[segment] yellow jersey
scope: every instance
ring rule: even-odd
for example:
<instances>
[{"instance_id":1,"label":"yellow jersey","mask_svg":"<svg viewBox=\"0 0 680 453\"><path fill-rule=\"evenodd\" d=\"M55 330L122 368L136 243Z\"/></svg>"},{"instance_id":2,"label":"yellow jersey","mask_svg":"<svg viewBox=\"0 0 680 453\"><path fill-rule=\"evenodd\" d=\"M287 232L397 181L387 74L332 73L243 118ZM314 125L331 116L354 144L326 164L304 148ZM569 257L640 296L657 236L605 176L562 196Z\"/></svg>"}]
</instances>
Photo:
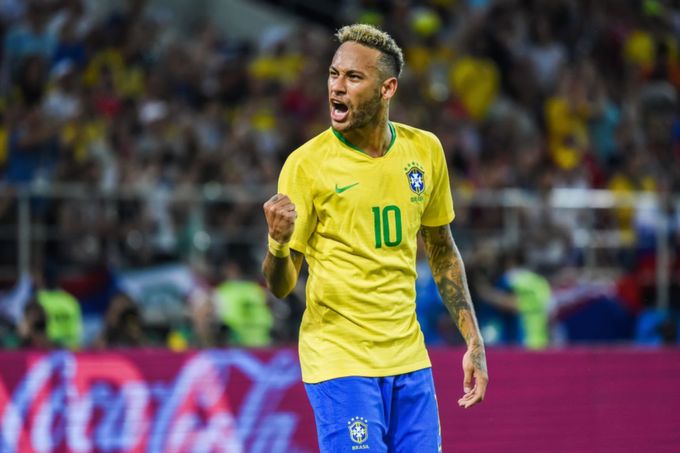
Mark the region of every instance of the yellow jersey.
<instances>
[{"instance_id":1,"label":"yellow jersey","mask_svg":"<svg viewBox=\"0 0 680 453\"><path fill-rule=\"evenodd\" d=\"M346 141L340 133L330 128L309 141L289 155L282 169L279 180L279 192L289 196L298 214L290 247L304 254L309 271L306 289L306 307L301 324L299 348L303 382L314 383L345 376L379 377L406 373L431 366L415 311L415 294L417 234L421 226L440 226L452 222L454 214L447 167L442 147L435 134L397 123L388 123L392 133L392 141L383 157L373 158Z\"/></svg>"}]
</instances>

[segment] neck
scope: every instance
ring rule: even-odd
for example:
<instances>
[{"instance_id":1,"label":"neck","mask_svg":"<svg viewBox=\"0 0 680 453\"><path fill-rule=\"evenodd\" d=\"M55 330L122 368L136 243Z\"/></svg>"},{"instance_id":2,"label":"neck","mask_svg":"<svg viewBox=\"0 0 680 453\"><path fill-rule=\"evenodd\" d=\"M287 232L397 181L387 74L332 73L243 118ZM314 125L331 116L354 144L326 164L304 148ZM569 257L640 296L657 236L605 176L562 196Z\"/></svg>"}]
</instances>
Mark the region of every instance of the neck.
<instances>
[{"instance_id":1,"label":"neck","mask_svg":"<svg viewBox=\"0 0 680 453\"><path fill-rule=\"evenodd\" d=\"M392 138L390 129L388 125L388 120L387 111L385 114L380 116L375 123L369 124L361 128L351 130L343 134L346 140L372 157L381 157L386 153Z\"/></svg>"}]
</instances>

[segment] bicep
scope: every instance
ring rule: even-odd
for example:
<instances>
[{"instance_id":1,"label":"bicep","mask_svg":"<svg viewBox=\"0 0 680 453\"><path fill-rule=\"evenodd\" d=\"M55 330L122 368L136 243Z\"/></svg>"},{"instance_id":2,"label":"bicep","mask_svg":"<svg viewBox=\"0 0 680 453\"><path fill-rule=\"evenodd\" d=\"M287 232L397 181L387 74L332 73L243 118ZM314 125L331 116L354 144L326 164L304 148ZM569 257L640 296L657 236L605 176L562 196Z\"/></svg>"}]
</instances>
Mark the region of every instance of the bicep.
<instances>
[{"instance_id":1,"label":"bicep","mask_svg":"<svg viewBox=\"0 0 680 453\"><path fill-rule=\"evenodd\" d=\"M433 275L437 275L442 272L446 272L453 267L458 268L462 265L461 258L453 238L449 225L447 224L442 226L432 227L422 226L420 231Z\"/></svg>"},{"instance_id":2,"label":"bicep","mask_svg":"<svg viewBox=\"0 0 680 453\"><path fill-rule=\"evenodd\" d=\"M420 233L428 255L430 255L440 249L446 249L453 250L455 244L451 232L449 224L443 225L434 227L426 226L421 226Z\"/></svg>"}]
</instances>

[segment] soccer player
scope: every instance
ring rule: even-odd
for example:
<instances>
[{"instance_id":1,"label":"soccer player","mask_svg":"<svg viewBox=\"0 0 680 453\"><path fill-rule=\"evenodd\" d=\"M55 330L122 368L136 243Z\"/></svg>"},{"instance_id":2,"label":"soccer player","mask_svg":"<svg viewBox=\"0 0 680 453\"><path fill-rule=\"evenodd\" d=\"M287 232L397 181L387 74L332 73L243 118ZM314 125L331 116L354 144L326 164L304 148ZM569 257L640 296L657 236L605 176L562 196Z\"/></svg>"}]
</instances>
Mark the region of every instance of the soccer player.
<instances>
[{"instance_id":1,"label":"soccer player","mask_svg":"<svg viewBox=\"0 0 680 453\"><path fill-rule=\"evenodd\" d=\"M395 95L403 62L402 51L388 34L366 24L342 27L336 34L339 44L329 69L328 90L331 127L295 150L286 161L280 174L278 192L263 205L269 233L269 248L262 267L269 288L277 297L285 297L295 286L304 256L310 269L306 289L306 308L301 325L299 349L303 381L314 412L321 452L368 450L372 452L438 452L441 446L438 412L430 362L415 314L415 293L417 233L421 234L440 293L468 346L463 358L464 394L457 403L465 409L483 400L488 380L484 347L467 286L463 263L448 226L454 217L447 167L441 144L434 134L388 120L389 100Z\"/></svg>"}]
</instances>

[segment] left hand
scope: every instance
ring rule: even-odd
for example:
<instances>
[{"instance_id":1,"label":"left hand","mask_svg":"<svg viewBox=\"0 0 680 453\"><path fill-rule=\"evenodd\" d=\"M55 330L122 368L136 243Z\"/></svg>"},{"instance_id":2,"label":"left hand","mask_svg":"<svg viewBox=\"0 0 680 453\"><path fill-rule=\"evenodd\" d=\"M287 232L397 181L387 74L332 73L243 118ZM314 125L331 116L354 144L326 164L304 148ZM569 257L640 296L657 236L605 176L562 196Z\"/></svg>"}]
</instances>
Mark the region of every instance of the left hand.
<instances>
[{"instance_id":1,"label":"left hand","mask_svg":"<svg viewBox=\"0 0 680 453\"><path fill-rule=\"evenodd\" d=\"M487 370L484 345L470 345L463 358L464 384L464 396L458 400L459 406L465 408L470 407L482 401L484 398L489 379Z\"/></svg>"}]
</instances>

